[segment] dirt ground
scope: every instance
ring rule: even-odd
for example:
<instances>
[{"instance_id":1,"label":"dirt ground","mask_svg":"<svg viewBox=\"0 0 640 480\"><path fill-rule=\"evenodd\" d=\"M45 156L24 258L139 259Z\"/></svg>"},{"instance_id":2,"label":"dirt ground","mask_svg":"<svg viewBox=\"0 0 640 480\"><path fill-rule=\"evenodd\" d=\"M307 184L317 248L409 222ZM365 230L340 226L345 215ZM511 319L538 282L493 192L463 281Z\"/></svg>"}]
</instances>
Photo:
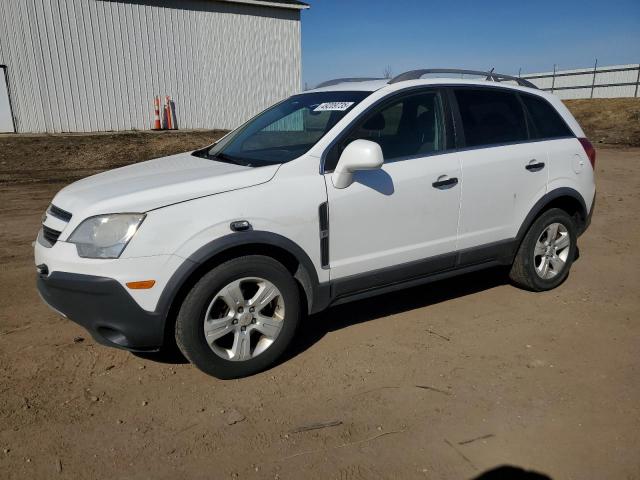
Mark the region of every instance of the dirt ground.
<instances>
[{"instance_id":1,"label":"dirt ground","mask_svg":"<svg viewBox=\"0 0 640 480\"><path fill-rule=\"evenodd\" d=\"M201 479L252 478L384 479L389 478L469 479L502 465L512 465L560 479L640 479L640 249L640 148L599 147L597 166L598 202L591 229L580 239L581 254L567 282L551 293L529 293L506 284L503 270L483 272L330 309L307 320L288 358L267 372L243 380L221 381L205 376L179 358L143 357L97 345L81 328L50 311L37 297L31 247L43 212L55 192L71 179L131 160L139 148L119 149L116 137L104 141L71 136L54 137L65 157L54 161L41 153L58 151L48 143L22 136L0 138L0 415L0 479L55 478ZM209 143L211 131L178 136L135 133L146 153L159 154Z\"/></svg>"},{"instance_id":2,"label":"dirt ground","mask_svg":"<svg viewBox=\"0 0 640 480\"><path fill-rule=\"evenodd\" d=\"M588 137L595 144L601 143L634 146L640 146L640 98L604 98L602 99L587 99L565 100L564 102L580 124Z\"/></svg>"}]
</instances>

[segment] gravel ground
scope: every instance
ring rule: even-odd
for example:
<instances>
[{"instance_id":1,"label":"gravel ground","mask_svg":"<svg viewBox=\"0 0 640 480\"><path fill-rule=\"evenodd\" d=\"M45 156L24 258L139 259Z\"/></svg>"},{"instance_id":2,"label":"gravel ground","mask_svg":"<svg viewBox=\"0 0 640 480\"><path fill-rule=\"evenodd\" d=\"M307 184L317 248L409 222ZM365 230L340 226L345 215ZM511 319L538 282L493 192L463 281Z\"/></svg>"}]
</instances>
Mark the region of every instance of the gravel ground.
<instances>
[{"instance_id":1,"label":"gravel ground","mask_svg":"<svg viewBox=\"0 0 640 480\"><path fill-rule=\"evenodd\" d=\"M483 272L338 307L308 319L288 357L273 369L244 380L222 381L207 377L178 357L139 356L97 345L84 330L47 309L37 297L31 247L42 213L62 182L82 174L75 160L49 179L27 164L32 174L4 172L0 189L0 478L92 478L169 479L268 478L369 479L396 478L471 479L501 465L512 465L560 479L640 479L640 386L639 381L640 241L640 148L600 147L597 167L598 203L592 226L580 240L581 254L565 284L548 293L529 293L508 285L501 270ZM201 132L202 137L186 139L182 149L208 143L212 133ZM4 162L38 154L23 147L19 154L4 149Z\"/></svg>"}]
</instances>

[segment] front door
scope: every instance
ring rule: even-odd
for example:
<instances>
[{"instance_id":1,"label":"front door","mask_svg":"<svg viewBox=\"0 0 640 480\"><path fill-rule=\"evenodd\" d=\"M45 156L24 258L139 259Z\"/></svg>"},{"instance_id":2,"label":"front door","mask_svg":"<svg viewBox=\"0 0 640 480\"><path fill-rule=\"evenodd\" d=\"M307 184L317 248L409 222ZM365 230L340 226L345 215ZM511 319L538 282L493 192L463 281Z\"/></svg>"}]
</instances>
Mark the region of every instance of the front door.
<instances>
[{"instance_id":1,"label":"front door","mask_svg":"<svg viewBox=\"0 0 640 480\"><path fill-rule=\"evenodd\" d=\"M329 266L333 285L345 285L339 281L348 279L350 290L361 290L453 267L455 263L455 256L460 196L461 171L457 155L446 150L445 112L440 91L431 89L396 97L383 103L364 116L327 157L325 171L332 171L341 151L353 140L364 139L380 143L385 160L381 170L355 172L353 184L343 189L334 188L331 172L325 173L329 208ZM335 294L341 294L339 286Z\"/></svg>"}]
</instances>

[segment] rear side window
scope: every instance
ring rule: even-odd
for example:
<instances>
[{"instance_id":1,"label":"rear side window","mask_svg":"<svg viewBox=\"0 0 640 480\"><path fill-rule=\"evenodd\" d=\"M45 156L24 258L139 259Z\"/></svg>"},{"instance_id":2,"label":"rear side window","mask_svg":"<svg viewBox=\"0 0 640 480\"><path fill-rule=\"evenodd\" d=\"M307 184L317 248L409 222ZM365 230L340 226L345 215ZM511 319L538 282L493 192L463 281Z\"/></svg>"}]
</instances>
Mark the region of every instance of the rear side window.
<instances>
[{"instance_id":1,"label":"rear side window","mask_svg":"<svg viewBox=\"0 0 640 480\"><path fill-rule=\"evenodd\" d=\"M545 100L531 95L521 95L521 98L530 116L533 126L531 130L531 137L535 139L547 139L573 136L573 132L569 128L556 110Z\"/></svg>"},{"instance_id":2,"label":"rear side window","mask_svg":"<svg viewBox=\"0 0 640 480\"><path fill-rule=\"evenodd\" d=\"M528 135L524 112L522 105L514 93L489 89L458 89L455 93L462 121L466 144L469 147L516 142L528 140Z\"/></svg>"}]
</instances>

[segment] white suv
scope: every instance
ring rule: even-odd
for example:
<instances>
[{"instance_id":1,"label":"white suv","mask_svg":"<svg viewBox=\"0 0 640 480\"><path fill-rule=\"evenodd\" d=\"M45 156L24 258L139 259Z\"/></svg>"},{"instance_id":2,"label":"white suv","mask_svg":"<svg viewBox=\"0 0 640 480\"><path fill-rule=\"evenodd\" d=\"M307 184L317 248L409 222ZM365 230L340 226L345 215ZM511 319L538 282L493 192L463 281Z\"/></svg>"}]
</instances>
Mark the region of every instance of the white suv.
<instances>
[{"instance_id":1,"label":"white suv","mask_svg":"<svg viewBox=\"0 0 640 480\"><path fill-rule=\"evenodd\" d=\"M272 365L291 341L302 317L336 304L491 266L511 264L510 277L515 284L534 291L550 290L565 280L577 252L576 240L589 224L595 198L594 173L595 152L576 121L559 99L520 79L492 73L479 80L420 77L440 70L420 70L406 73L391 80L345 79L330 82L280 102L206 148L128 166L83 179L60 190L47 211L35 247L39 293L50 307L85 327L99 343L135 351L155 351L175 340L186 357L204 372L224 379L248 375Z\"/></svg>"}]
</instances>

